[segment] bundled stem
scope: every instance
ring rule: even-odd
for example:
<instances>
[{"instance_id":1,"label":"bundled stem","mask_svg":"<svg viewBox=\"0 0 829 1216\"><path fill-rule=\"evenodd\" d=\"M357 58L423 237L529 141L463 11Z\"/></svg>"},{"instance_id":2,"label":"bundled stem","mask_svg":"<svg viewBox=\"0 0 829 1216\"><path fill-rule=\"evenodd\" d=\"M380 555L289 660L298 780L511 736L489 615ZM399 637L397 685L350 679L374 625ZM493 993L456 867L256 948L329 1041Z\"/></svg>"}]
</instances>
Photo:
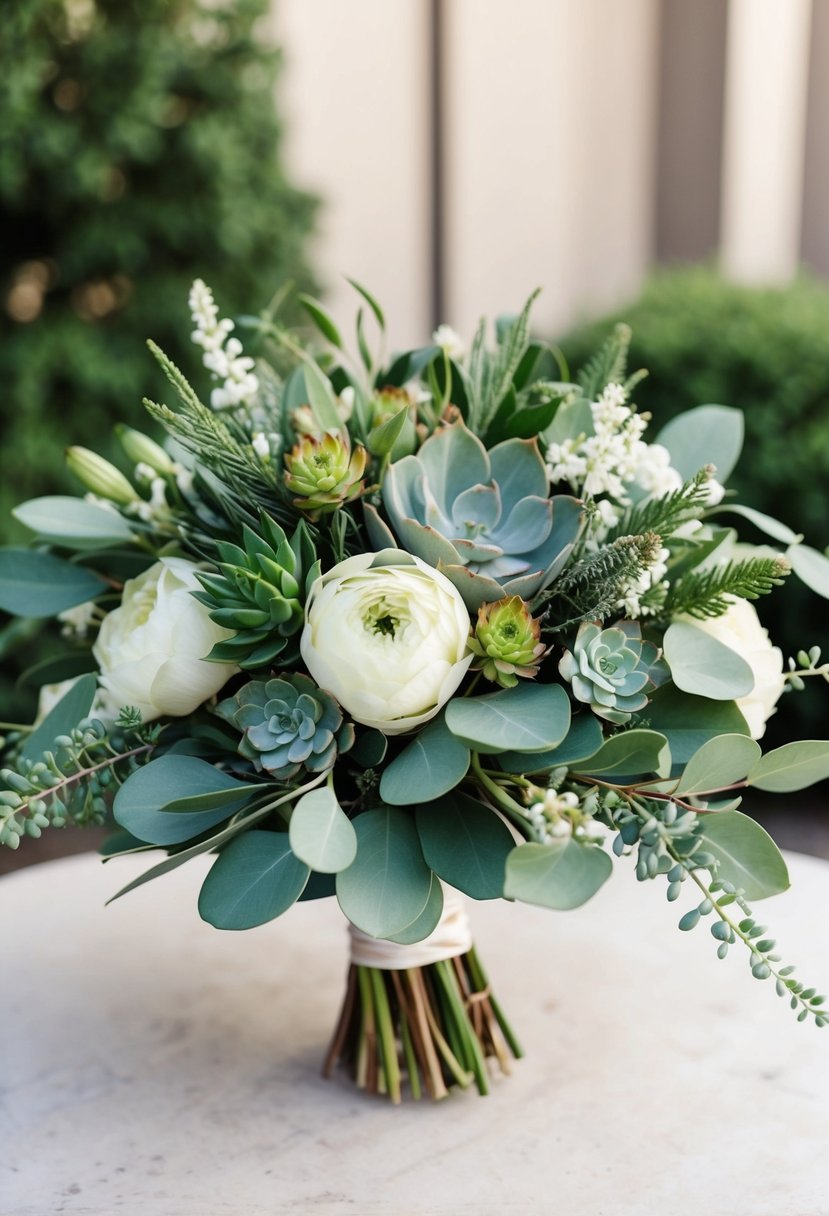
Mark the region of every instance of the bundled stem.
<instances>
[{"instance_id":1,"label":"bundled stem","mask_svg":"<svg viewBox=\"0 0 829 1216\"><path fill-rule=\"evenodd\" d=\"M523 1054L512 1029L490 991L489 982L473 947L465 954L420 967L390 971L351 963L346 991L337 1026L323 1066L323 1076L330 1079L337 1064L342 1063L359 1088L389 1096L393 1103L401 1103L405 1079L413 1098L419 1100L424 1091L434 1099L446 1097L454 1084L466 1088L474 1083L481 1095L489 1093L488 1057L496 1060L503 1074L510 1072L510 1055L519 1059Z\"/></svg>"}]
</instances>

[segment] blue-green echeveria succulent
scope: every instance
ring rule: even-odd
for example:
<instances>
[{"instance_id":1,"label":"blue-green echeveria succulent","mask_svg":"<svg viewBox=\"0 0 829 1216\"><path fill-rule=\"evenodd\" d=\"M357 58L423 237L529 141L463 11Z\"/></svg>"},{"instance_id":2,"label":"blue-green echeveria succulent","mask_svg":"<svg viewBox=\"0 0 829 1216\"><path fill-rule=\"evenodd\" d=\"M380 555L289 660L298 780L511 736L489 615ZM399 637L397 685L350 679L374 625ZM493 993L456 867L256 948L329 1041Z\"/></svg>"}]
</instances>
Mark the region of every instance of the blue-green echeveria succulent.
<instances>
[{"instance_id":1,"label":"blue-green echeveria succulent","mask_svg":"<svg viewBox=\"0 0 829 1216\"><path fill-rule=\"evenodd\" d=\"M354 742L354 727L349 723L344 723L341 709L335 699L303 674L289 674L265 681L255 680L244 685L235 696L217 706L217 714L244 732L238 751L261 770L265 770L279 780L289 780L302 768L313 773L322 772L332 766L338 753L347 751Z\"/></svg>"},{"instance_id":2,"label":"blue-green echeveria succulent","mask_svg":"<svg viewBox=\"0 0 829 1216\"><path fill-rule=\"evenodd\" d=\"M638 622L623 620L608 628L589 621L580 625L572 652L566 649L559 663L560 674L569 682L576 699L590 706L596 715L616 724L622 724L647 705L650 692L668 677L668 669L660 657L660 651L653 643L642 639Z\"/></svg>"},{"instance_id":3,"label":"blue-green echeveria succulent","mask_svg":"<svg viewBox=\"0 0 829 1216\"><path fill-rule=\"evenodd\" d=\"M571 496L547 497L548 477L535 440L509 439L488 450L460 419L436 431L415 454L391 464L383 483L383 502L392 527L402 547L436 567L456 585L470 610L514 594L527 601L554 580L571 552L582 525L581 503ZM373 542L379 549L390 545L388 532L375 512L367 508L367 520Z\"/></svg>"}]
</instances>

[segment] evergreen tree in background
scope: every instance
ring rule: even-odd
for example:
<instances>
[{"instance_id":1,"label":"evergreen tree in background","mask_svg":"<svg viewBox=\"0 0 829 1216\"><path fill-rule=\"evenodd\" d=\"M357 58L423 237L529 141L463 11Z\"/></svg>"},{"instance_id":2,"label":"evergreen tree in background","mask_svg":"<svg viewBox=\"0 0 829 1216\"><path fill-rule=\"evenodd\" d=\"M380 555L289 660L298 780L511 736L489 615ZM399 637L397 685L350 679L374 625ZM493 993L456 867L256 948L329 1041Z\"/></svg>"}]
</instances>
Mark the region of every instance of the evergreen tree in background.
<instances>
[{"instance_id":1,"label":"evergreen tree in background","mask_svg":"<svg viewBox=\"0 0 829 1216\"><path fill-rule=\"evenodd\" d=\"M314 201L287 183L280 160L281 126L273 105L280 56L262 40L258 28L271 6L267 0L16 0L0 5L0 306L0 440L6 457L0 491L0 539L11 534L10 507L23 498L60 491L69 484L61 461L66 443L88 443L100 450L116 417L147 428L140 397L164 391L143 342L151 336L188 372L195 371L198 355L188 344L187 290L193 278L202 274L214 288L224 314L258 310L287 279L309 286L304 246L314 214Z\"/></svg>"}]
</instances>

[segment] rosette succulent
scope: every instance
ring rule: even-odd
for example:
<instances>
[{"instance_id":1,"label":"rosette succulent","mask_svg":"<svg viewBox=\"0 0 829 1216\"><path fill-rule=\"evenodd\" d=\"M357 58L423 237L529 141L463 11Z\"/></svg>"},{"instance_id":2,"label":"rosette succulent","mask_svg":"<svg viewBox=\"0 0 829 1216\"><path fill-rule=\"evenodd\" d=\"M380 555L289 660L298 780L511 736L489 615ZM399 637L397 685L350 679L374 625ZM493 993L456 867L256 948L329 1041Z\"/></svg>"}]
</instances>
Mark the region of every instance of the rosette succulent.
<instances>
[{"instance_id":1,"label":"rosette succulent","mask_svg":"<svg viewBox=\"0 0 829 1216\"><path fill-rule=\"evenodd\" d=\"M517 595L494 603L483 604L479 609L474 635L469 641L469 649L478 657L473 666L488 679L506 688L516 685L519 677L532 678L538 674L538 665L547 647L540 640L540 622L532 616L526 604Z\"/></svg>"},{"instance_id":2,"label":"rosette succulent","mask_svg":"<svg viewBox=\"0 0 829 1216\"><path fill-rule=\"evenodd\" d=\"M238 752L254 763L256 768L267 771L279 780L289 780L302 768L314 773L323 772L334 764L337 754L347 751L354 743L354 727L349 723L344 723L342 711L333 696L317 687L311 679L301 674L288 674L265 681L252 681L243 686L234 697L221 703L215 712L244 733Z\"/></svg>"},{"instance_id":3,"label":"rosette succulent","mask_svg":"<svg viewBox=\"0 0 829 1216\"><path fill-rule=\"evenodd\" d=\"M393 529L403 546L445 574L458 587L468 608L475 611L482 604L515 595L528 600L553 581L565 563L581 530L582 516L581 503L571 496L547 497L548 483L546 471L535 440L511 438L488 450L461 420L437 430L416 453L391 464L383 484L383 502ZM378 547L391 544L390 535L375 510L366 509L371 538Z\"/></svg>"},{"instance_id":4,"label":"rosette succulent","mask_svg":"<svg viewBox=\"0 0 829 1216\"><path fill-rule=\"evenodd\" d=\"M280 526L263 512L261 516L259 535L247 526L243 527L244 548L227 542L218 542L219 573L197 573L204 590L194 592L195 598L208 607L211 621L234 633L216 644L208 657L213 661L233 662L243 669L255 669L271 662L286 649L292 636L298 633L304 622L303 607L306 591L321 572L312 543L304 524L300 524L289 540Z\"/></svg>"},{"instance_id":5,"label":"rosette succulent","mask_svg":"<svg viewBox=\"0 0 829 1216\"><path fill-rule=\"evenodd\" d=\"M592 622L583 623L579 629L572 652L566 649L559 663L560 674L568 681L577 700L589 705L596 715L616 724L622 724L648 703L648 693L668 677L667 667L661 659L659 650L653 643L642 639L638 622L624 620L608 628Z\"/></svg>"},{"instance_id":6,"label":"rosette succulent","mask_svg":"<svg viewBox=\"0 0 829 1216\"><path fill-rule=\"evenodd\" d=\"M358 445L352 451L347 441L338 435L328 432L321 436L310 435L304 438L285 456L285 486L294 496L294 505L314 519L331 512L360 494L362 487L361 480L368 457L365 449Z\"/></svg>"}]
</instances>

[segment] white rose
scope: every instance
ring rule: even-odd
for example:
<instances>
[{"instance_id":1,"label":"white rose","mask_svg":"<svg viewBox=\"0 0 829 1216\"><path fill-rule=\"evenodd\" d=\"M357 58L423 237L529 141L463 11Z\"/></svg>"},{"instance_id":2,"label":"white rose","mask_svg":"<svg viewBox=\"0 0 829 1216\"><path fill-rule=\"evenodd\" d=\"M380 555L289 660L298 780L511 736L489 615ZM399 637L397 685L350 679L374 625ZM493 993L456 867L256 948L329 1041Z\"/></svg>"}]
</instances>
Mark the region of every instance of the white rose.
<instances>
[{"instance_id":1,"label":"white rose","mask_svg":"<svg viewBox=\"0 0 829 1216\"><path fill-rule=\"evenodd\" d=\"M306 608L306 622L301 639L301 654L310 673L320 687L332 693L355 720L391 735L403 732L430 720L456 691L474 656L465 652L470 629L469 615L459 592L446 577L415 556L391 548L375 554L361 554L341 562L312 585Z\"/></svg>"},{"instance_id":2,"label":"white rose","mask_svg":"<svg viewBox=\"0 0 829 1216\"><path fill-rule=\"evenodd\" d=\"M726 613L716 618L701 620L693 619L691 623L739 654L750 665L754 678L754 687L751 693L736 700L736 705L745 718L753 739L763 737L767 720L775 711L776 705L785 687L783 656L780 649L772 645L767 631L762 625L752 602L742 599L734 599Z\"/></svg>"},{"instance_id":3,"label":"white rose","mask_svg":"<svg viewBox=\"0 0 829 1216\"><path fill-rule=\"evenodd\" d=\"M204 661L214 644L233 635L210 620L207 609L190 594L201 587L194 575L199 566L183 558L162 558L142 574L124 584L121 605L104 618L93 651L101 673L101 684L117 707L133 706L140 710L145 721L164 716L185 716L220 690L236 670L235 666Z\"/></svg>"}]
</instances>

